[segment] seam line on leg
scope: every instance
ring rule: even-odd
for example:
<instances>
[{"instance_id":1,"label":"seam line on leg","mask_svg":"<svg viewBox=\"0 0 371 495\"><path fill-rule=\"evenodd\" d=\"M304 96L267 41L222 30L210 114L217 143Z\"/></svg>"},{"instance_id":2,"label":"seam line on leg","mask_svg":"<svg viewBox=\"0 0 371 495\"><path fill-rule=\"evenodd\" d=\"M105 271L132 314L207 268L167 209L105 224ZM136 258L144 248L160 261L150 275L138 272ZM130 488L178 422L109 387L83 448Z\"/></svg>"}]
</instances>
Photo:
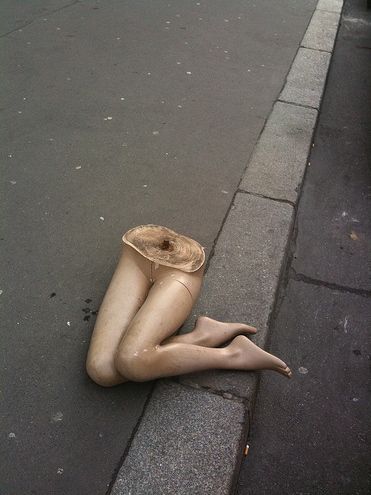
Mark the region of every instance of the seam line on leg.
<instances>
[{"instance_id":1,"label":"seam line on leg","mask_svg":"<svg viewBox=\"0 0 371 495\"><path fill-rule=\"evenodd\" d=\"M184 283L177 279L174 279L178 282L184 286L188 292L191 298L191 299L193 303L193 297L191 291L189 289Z\"/></svg>"}]
</instances>

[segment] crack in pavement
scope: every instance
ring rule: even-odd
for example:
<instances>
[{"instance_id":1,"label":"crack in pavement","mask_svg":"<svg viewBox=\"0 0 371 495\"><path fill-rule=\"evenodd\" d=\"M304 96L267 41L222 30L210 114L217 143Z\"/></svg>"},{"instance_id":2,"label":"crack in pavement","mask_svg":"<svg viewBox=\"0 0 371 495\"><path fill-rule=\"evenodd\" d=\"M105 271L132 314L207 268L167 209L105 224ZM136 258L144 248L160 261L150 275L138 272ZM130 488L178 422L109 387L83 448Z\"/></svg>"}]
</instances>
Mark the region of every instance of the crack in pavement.
<instances>
[{"instance_id":1,"label":"crack in pavement","mask_svg":"<svg viewBox=\"0 0 371 495\"><path fill-rule=\"evenodd\" d=\"M38 16L22 25L19 26L3 34L0 34L0 38L2 38L6 37L11 34L25 28L29 26L39 19L45 16L46 15L50 16L58 12L74 5L81 2L79 1L81 0L74 0L74 1L59 8L42 14L42 15Z\"/></svg>"},{"instance_id":2,"label":"crack in pavement","mask_svg":"<svg viewBox=\"0 0 371 495\"><path fill-rule=\"evenodd\" d=\"M364 289L360 289L352 287L345 286L330 282L325 281L318 279L313 278L301 273L296 272L296 271L292 266L290 269L289 278L294 280L299 281L310 284L324 287L341 292L346 293L350 293L358 295L369 298L371 297L371 290Z\"/></svg>"}]
</instances>

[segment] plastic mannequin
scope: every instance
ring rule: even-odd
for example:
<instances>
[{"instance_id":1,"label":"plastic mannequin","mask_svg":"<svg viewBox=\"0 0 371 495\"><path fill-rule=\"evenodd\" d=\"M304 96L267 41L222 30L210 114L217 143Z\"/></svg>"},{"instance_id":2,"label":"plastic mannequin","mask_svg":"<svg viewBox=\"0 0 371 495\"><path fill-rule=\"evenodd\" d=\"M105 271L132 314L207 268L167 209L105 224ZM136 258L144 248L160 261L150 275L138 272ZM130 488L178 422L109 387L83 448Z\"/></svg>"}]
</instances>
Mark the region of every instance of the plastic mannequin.
<instances>
[{"instance_id":1,"label":"plastic mannequin","mask_svg":"<svg viewBox=\"0 0 371 495\"><path fill-rule=\"evenodd\" d=\"M132 229L123 236L123 251L100 308L89 349L86 366L89 375L98 385L113 386L129 380L140 382L214 368L223 369L248 370L271 369L291 378L291 371L283 361L261 349L245 336L256 333L256 328L240 323L224 323L205 317L199 317L193 332L173 336L187 318L199 294L204 270L205 255L202 247L195 241L163 227L148 225ZM226 347L216 348L229 341Z\"/></svg>"}]
</instances>

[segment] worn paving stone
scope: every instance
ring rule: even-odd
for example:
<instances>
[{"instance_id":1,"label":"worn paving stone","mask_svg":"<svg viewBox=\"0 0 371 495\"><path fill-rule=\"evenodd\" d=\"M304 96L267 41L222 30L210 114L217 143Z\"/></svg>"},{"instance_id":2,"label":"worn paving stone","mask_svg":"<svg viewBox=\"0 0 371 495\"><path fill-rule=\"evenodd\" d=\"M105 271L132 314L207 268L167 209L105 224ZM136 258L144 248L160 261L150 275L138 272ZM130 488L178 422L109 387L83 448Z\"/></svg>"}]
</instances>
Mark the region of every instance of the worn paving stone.
<instances>
[{"instance_id":1,"label":"worn paving stone","mask_svg":"<svg viewBox=\"0 0 371 495\"><path fill-rule=\"evenodd\" d=\"M332 12L341 13L343 5L343 0L319 0L319 1L317 5L317 10L323 10Z\"/></svg>"},{"instance_id":2,"label":"worn paving stone","mask_svg":"<svg viewBox=\"0 0 371 495\"><path fill-rule=\"evenodd\" d=\"M254 151L253 155L241 184L240 188L244 190L275 198L289 200L296 203L306 165L317 115L317 110L292 105L287 103L277 102L269 118L265 128Z\"/></svg>"},{"instance_id":3,"label":"worn paving stone","mask_svg":"<svg viewBox=\"0 0 371 495\"><path fill-rule=\"evenodd\" d=\"M322 50L332 52L336 37L340 17L339 13L316 10L309 25L301 44L301 46L312 49Z\"/></svg>"},{"instance_id":4,"label":"worn paving stone","mask_svg":"<svg viewBox=\"0 0 371 495\"><path fill-rule=\"evenodd\" d=\"M242 446L241 441L247 428L243 404L204 391L196 390L171 382L163 381L158 384L131 445L130 451L121 468L111 493L113 495L149 495L168 494L187 495L191 494L200 495L217 494L224 495L230 492L235 468L236 453Z\"/></svg>"},{"instance_id":5,"label":"worn paving stone","mask_svg":"<svg viewBox=\"0 0 371 495\"><path fill-rule=\"evenodd\" d=\"M269 316L273 308L278 283L292 221L293 207L287 204L243 193L237 193L233 206L225 223L217 243L216 249L205 278L204 286L200 299L193 312L193 316L184 329L188 331L193 325L193 319L196 315L205 314L218 320L246 322L258 327L258 333L252 339L258 346L265 347ZM211 371L184 376L181 380L220 391L224 391L244 398L250 401L255 388L256 373L224 371Z\"/></svg>"},{"instance_id":6,"label":"worn paving stone","mask_svg":"<svg viewBox=\"0 0 371 495\"><path fill-rule=\"evenodd\" d=\"M331 55L328 53L304 48L300 48L297 54L287 78L286 83L280 95L279 100L315 108L319 108L322 95L325 83Z\"/></svg>"}]
</instances>

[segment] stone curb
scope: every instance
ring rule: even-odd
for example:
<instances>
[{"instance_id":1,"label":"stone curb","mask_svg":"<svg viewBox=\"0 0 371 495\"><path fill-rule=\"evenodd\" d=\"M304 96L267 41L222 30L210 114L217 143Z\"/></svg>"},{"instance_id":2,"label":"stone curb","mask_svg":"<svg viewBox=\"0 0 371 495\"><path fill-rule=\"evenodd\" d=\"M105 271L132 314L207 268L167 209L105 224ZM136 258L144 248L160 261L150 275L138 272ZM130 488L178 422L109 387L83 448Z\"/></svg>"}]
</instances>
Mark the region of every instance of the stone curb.
<instances>
[{"instance_id":1,"label":"stone curb","mask_svg":"<svg viewBox=\"0 0 371 495\"><path fill-rule=\"evenodd\" d=\"M312 137L317 117L317 110L280 102L276 102L262 134L255 148L247 170L239 187L245 191L263 195L270 198L280 199L296 203L311 146Z\"/></svg>"},{"instance_id":2,"label":"stone curb","mask_svg":"<svg viewBox=\"0 0 371 495\"><path fill-rule=\"evenodd\" d=\"M320 0L289 72L285 85L260 137L218 239L205 279L202 295L195 309L195 315L201 312L222 320L247 321L260 329L253 341L264 348L281 274L284 266L295 213L295 207L303 178L326 79L343 3L342 0ZM212 371L180 377L179 382L161 380L157 383L112 489L112 495L172 494L185 495L227 494L232 490L242 457L249 426L248 420L252 412L257 383L257 373ZM194 317L187 322L185 331L192 327Z\"/></svg>"},{"instance_id":3,"label":"stone curb","mask_svg":"<svg viewBox=\"0 0 371 495\"><path fill-rule=\"evenodd\" d=\"M201 494L217 494L224 495L232 489L230 473L235 470L235 456L240 447L241 433L248 428L245 423L245 408L242 403L224 398L201 390L195 390L175 383L160 381L157 385L155 394L149 404L137 434L134 439L129 453L117 478L111 495Z\"/></svg>"}]
</instances>

